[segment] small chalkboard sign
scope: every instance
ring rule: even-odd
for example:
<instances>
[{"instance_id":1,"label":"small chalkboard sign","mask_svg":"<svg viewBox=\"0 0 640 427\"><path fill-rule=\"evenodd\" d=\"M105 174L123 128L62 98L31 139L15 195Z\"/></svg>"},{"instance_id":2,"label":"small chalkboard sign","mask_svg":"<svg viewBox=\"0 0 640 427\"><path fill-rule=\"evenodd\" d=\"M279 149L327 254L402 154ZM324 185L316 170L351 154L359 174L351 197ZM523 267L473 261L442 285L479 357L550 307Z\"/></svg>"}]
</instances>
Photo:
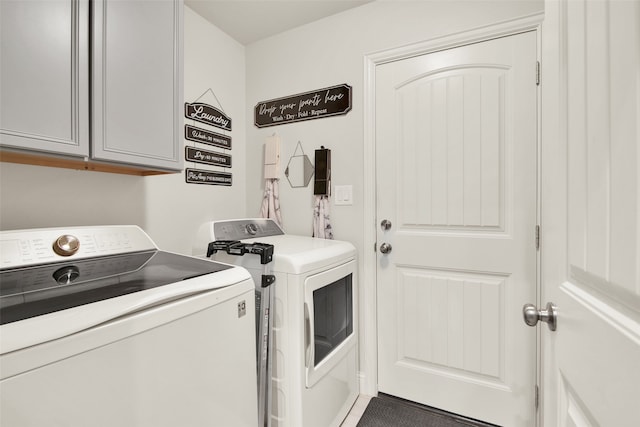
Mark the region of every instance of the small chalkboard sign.
<instances>
[{"instance_id":1,"label":"small chalkboard sign","mask_svg":"<svg viewBox=\"0 0 640 427\"><path fill-rule=\"evenodd\" d=\"M185 103L185 117L199 122L207 124L230 131L232 130L231 124L231 118L221 111L210 105L202 103Z\"/></svg>"},{"instance_id":2,"label":"small chalkboard sign","mask_svg":"<svg viewBox=\"0 0 640 427\"><path fill-rule=\"evenodd\" d=\"M220 172L187 168L185 171L185 179L187 183L213 185L232 186L232 173Z\"/></svg>"},{"instance_id":3,"label":"small chalkboard sign","mask_svg":"<svg viewBox=\"0 0 640 427\"><path fill-rule=\"evenodd\" d=\"M213 132L193 126L185 124L185 138L190 141L197 142L226 149L232 149L232 137Z\"/></svg>"},{"instance_id":4,"label":"small chalkboard sign","mask_svg":"<svg viewBox=\"0 0 640 427\"><path fill-rule=\"evenodd\" d=\"M193 148L194 147L185 147L185 160L193 162L200 163L230 168L232 165L232 160L231 156L206 150Z\"/></svg>"},{"instance_id":5,"label":"small chalkboard sign","mask_svg":"<svg viewBox=\"0 0 640 427\"><path fill-rule=\"evenodd\" d=\"M254 123L259 128L283 124L347 114L352 108L352 87L346 84L342 84L296 95L271 100L258 103L255 107L254 116Z\"/></svg>"}]
</instances>

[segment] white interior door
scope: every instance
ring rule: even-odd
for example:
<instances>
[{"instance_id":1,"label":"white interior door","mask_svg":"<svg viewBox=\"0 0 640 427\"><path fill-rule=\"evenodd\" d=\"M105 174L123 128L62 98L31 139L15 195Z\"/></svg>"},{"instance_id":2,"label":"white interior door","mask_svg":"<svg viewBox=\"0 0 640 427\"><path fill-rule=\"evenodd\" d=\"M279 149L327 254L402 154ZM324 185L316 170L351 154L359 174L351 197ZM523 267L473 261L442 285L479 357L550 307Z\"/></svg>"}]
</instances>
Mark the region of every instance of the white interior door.
<instances>
[{"instance_id":1,"label":"white interior door","mask_svg":"<svg viewBox=\"0 0 640 427\"><path fill-rule=\"evenodd\" d=\"M379 65L376 69L376 131L377 221L390 220L390 229L378 228L377 294L378 298L378 382L380 391L459 414L510 427L531 426L535 420L536 331L523 325L522 304L536 300L536 182L537 178L536 57L536 32L529 32Z\"/></svg>"},{"instance_id":2,"label":"white interior door","mask_svg":"<svg viewBox=\"0 0 640 427\"><path fill-rule=\"evenodd\" d=\"M639 426L640 418L640 176L637 169L640 164L640 3L636 1L546 1L543 33L542 124L544 128L542 142L542 262L543 302L552 301L558 306L557 332L552 332L541 325L543 349L543 410L545 426Z\"/></svg>"}]
</instances>

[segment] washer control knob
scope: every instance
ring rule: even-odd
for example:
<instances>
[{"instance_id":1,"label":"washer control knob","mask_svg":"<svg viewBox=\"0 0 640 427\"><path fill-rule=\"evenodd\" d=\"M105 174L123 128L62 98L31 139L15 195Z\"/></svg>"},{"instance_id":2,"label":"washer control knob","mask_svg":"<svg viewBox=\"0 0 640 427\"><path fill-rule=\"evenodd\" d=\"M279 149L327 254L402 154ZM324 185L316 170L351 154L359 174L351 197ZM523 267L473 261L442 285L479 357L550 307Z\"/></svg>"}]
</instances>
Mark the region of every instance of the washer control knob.
<instances>
[{"instance_id":1,"label":"washer control knob","mask_svg":"<svg viewBox=\"0 0 640 427\"><path fill-rule=\"evenodd\" d=\"M246 231L251 235L256 235L258 230L257 225L253 223L250 223L246 225Z\"/></svg>"},{"instance_id":2,"label":"washer control knob","mask_svg":"<svg viewBox=\"0 0 640 427\"><path fill-rule=\"evenodd\" d=\"M74 266L67 266L59 269L54 272L53 275L54 280L60 285L69 285L79 278L80 274L78 267Z\"/></svg>"},{"instance_id":3,"label":"washer control knob","mask_svg":"<svg viewBox=\"0 0 640 427\"><path fill-rule=\"evenodd\" d=\"M55 253L61 256L70 256L74 254L78 251L80 246L80 242L76 236L70 235L62 235L55 241L53 245L53 249Z\"/></svg>"}]
</instances>

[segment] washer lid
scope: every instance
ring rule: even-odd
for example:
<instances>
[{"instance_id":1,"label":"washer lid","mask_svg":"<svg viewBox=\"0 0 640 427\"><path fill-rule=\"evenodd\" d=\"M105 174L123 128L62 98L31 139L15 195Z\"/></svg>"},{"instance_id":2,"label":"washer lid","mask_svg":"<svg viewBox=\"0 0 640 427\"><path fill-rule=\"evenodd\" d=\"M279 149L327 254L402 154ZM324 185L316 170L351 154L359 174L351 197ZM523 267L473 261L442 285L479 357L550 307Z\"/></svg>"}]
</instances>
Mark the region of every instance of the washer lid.
<instances>
[{"instance_id":1,"label":"washer lid","mask_svg":"<svg viewBox=\"0 0 640 427\"><path fill-rule=\"evenodd\" d=\"M129 276L130 280L122 282L116 280L113 284L102 287L97 291L101 292L108 288L107 293L113 292L118 295L93 302L85 300L83 304L7 323L0 325L0 355L68 336L96 327L105 326L134 314L139 313L143 318L146 310L161 310L164 305L179 301L185 301L202 294L222 292L232 289L239 294L254 289L254 284L248 271L242 268L227 266L205 260L165 253L170 256L172 260L161 259L164 255L158 258L159 264L146 264L148 268L136 271ZM177 267L175 274L163 285L159 281L166 280L159 278L167 272L167 265ZM84 284L89 288L83 292L81 283L77 297L91 299L92 293L97 289L90 289L92 284ZM24 298L23 302L29 303L28 299L36 295L18 294L17 298ZM59 297L58 302L64 303L68 295ZM183 258L187 263L175 263L178 258ZM221 267L224 268L213 273L207 272ZM196 269L189 268L189 264L197 265ZM157 283L156 287L150 287L152 283ZM19 309L8 308L9 312ZM121 293L122 289L130 293Z\"/></svg>"},{"instance_id":2,"label":"washer lid","mask_svg":"<svg viewBox=\"0 0 640 427\"><path fill-rule=\"evenodd\" d=\"M18 321L104 300L151 289L196 277L229 269L230 266L156 250L147 251L48 264L37 266L0 270L0 325Z\"/></svg>"}]
</instances>

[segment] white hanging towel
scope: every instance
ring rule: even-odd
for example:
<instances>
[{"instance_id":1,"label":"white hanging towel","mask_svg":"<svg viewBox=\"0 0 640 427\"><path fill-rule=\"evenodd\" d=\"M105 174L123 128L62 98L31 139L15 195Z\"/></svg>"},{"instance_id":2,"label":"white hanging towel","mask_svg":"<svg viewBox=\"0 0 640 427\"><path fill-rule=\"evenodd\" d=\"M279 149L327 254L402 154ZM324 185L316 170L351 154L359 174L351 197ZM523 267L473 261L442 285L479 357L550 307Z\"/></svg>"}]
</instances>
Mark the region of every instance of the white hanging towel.
<instances>
[{"instance_id":1,"label":"white hanging towel","mask_svg":"<svg viewBox=\"0 0 640 427\"><path fill-rule=\"evenodd\" d=\"M279 198L279 179L267 179L265 182L265 192L263 198L261 209L261 217L273 219L282 227L282 222Z\"/></svg>"},{"instance_id":2,"label":"white hanging towel","mask_svg":"<svg viewBox=\"0 0 640 427\"><path fill-rule=\"evenodd\" d=\"M279 199L279 181L278 177L280 168L280 137L274 134L273 136L267 138L265 144L265 162L264 167L265 189L260 214L262 218L267 218L274 219L282 227L282 222Z\"/></svg>"},{"instance_id":3,"label":"white hanging towel","mask_svg":"<svg viewBox=\"0 0 640 427\"><path fill-rule=\"evenodd\" d=\"M329 197L325 195L316 195L315 198L313 220L313 237L329 239L333 239L333 234L330 222L330 204Z\"/></svg>"}]
</instances>

